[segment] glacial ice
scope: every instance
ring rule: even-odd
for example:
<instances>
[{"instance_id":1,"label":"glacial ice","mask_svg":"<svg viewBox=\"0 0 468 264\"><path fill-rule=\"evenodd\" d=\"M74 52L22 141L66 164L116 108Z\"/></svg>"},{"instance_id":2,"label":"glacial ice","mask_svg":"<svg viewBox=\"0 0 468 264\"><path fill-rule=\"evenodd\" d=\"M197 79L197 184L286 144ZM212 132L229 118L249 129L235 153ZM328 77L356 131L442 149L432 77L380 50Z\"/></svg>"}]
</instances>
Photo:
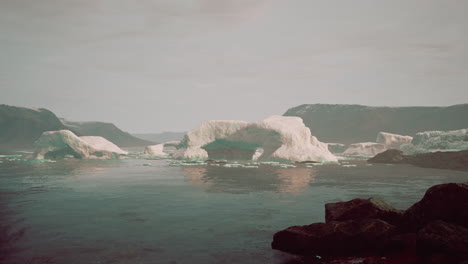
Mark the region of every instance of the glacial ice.
<instances>
[{"instance_id":1,"label":"glacial ice","mask_svg":"<svg viewBox=\"0 0 468 264\"><path fill-rule=\"evenodd\" d=\"M199 127L187 133L178 148L173 155L174 158L198 160L210 158L207 151L203 147L217 140L224 140L225 145L231 143L231 147L224 151L238 151L252 148L252 153L260 160L278 160L305 161L309 160L320 161L336 162L337 158L329 151L327 145L321 142L311 134L310 130L304 124L301 118L297 117L273 116L257 122L235 121L210 121L206 122ZM263 149L263 154L259 155L256 151L258 147ZM251 155L245 159L252 159Z\"/></svg>"},{"instance_id":2,"label":"glacial ice","mask_svg":"<svg viewBox=\"0 0 468 264\"><path fill-rule=\"evenodd\" d=\"M371 156L375 156L375 155L384 151L388 148L383 144L371 142L362 142L364 143L359 143L351 144L343 153L343 155L354 155Z\"/></svg>"},{"instance_id":3,"label":"glacial ice","mask_svg":"<svg viewBox=\"0 0 468 264\"><path fill-rule=\"evenodd\" d=\"M468 132L468 129L459 129L461 130L443 131L428 131L417 133L411 142L411 143L401 145L400 149L406 153L404 154L414 154L431 152L440 151L451 151L468 150L468 141L465 140Z\"/></svg>"},{"instance_id":4,"label":"glacial ice","mask_svg":"<svg viewBox=\"0 0 468 264\"><path fill-rule=\"evenodd\" d=\"M410 136L406 136L384 132L379 132L376 139L376 142L369 142L355 143L348 146L341 154L346 155L373 156L384 151L388 149L399 149L401 145L409 143L413 138ZM329 149L338 150L342 147L336 143L328 143Z\"/></svg>"},{"instance_id":5,"label":"glacial ice","mask_svg":"<svg viewBox=\"0 0 468 264\"><path fill-rule=\"evenodd\" d=\"M122 150L116 145L104 138L96 136L89 136L79 137L69 130L60 130L58 131L48 131L43 133L39 139L35 142L36 148L33 157L39 159L51 158L52 159L63 158L67 155L72 155L77 158L86 159L103 159L118 158L119 156L128 154L127 152Z\"/></svg>"},{"instance_id":6,"label":"glacial ice","mask_svg":"<svg viewBox=\"0 0 468 264\"><path fill-rule=\"evenodd\" d=\"M164 142L163 144L151 145L146 147L144 151L144 154L153 156L162 157L166 157L169 155L163 151L165 146Z\"/></svg>"},{"instance_id":7,"label":"glacial ice","mask_svg":"<svg viewBox=\"0 0 468 264\"><path fill-rule=\"evenodd\" d=\"M399 147L403 144L411 143L412 139L414 138L410 136L406 136L395 134L384 132L379 132L377 136L376 142L384 145L389 149L399 149Z\"/></svg>"}]
</instances>

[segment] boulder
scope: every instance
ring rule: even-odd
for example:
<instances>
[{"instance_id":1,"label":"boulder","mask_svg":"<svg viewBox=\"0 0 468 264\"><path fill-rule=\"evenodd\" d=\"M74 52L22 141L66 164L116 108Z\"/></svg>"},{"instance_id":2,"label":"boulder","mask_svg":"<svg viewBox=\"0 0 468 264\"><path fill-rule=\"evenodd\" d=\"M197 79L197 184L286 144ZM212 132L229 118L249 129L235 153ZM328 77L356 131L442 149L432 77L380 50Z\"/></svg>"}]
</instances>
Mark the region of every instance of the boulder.
<instances>
[{"instance_id":1,"label":"boulder","mask_svg":"<svg viewBox=\"0 0 468 264\"><path fill-rule=\"evenodd\" d=\"M345 202L329 203L325 205L325 216L326 222L337 221L353 220L371 218L380 219L392 224L397 225L401 222L402 211L396 209L386 203L382 200L374 197L367 199L355 199Z\"/></svg>"},{"instance_id":2,"label":"boulder","mask_svg":"<svg viewBox=\"0 0 468 264\"><path fill-rule=\"evenodd\" d=\"M427 190L422 200L418 202L405 211L403 217L405 221L405 228L412 230L418 230L422 228L427 224L436 220L442 220L451 223L468 227L468 183L450 183L446 184L436 185Z\"/></svg>"},{"instance_id":3,"label":"boulder","mask_svg":"<svg viewBox=\"0 0 468 264\"><path fill-rule=\"evenodd\" d=\"M439 220L430 223L418 232L417 241L418 254L425 256L440 255L445 256L445 259L449 258L451 262L445 262L448 263L468 259L468 229L464 227Z\"/></svg>"},{"instance_id":4,"label":"boulder","mask_svg":"<svg viewBox=\"0 0 468 264\"><path fill-rule=\"evenodd\" d=\"M406 160L404 154L403 156L403 151L395 149L390 149L378 154L372 158L367 161L370 163L386 163L391 164L406 163Z\"/></svg>"},{"instance_id":5,"label":"boulder","mask_svg":"<svg viewBox=\"0 0 468 264\"><path fill-rule=\"evenodd\" d=\"M324 223L317 223L305 226L294 226L286 229L275 234L272 244L272 248L295 254L306 255L335 256L353 256L379 254L384 252L391 238L398 233L398 228L384 221L377 219L359 219L361 220L335 221Z\"/></svg>"}]
</instances>

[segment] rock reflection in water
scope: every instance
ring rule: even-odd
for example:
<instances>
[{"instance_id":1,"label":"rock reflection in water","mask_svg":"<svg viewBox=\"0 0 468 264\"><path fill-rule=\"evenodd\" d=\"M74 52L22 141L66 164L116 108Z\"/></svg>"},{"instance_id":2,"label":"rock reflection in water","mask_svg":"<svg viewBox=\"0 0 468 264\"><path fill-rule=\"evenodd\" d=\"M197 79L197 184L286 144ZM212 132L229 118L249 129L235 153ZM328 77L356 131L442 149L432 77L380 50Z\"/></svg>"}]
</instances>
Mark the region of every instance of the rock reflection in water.
<instances>
[{"instance_id":1,"label":"rock reflection in water","mask_svg":"<svg viewBox=\"0 0 468 264\"><path fill-rule=\"evenodd\" d=\"M181 167L182 171L190 183L196 185L201 185L205 186L207 192L245 193L254 192L268 191L286 193L300 193L304 191L314 179L316 174L315 168L291 168L287 169L270 166L262 166L258 169L240 168L226 168L210 166L195 166L193 167Z\"/></svg>"}]
</instances>

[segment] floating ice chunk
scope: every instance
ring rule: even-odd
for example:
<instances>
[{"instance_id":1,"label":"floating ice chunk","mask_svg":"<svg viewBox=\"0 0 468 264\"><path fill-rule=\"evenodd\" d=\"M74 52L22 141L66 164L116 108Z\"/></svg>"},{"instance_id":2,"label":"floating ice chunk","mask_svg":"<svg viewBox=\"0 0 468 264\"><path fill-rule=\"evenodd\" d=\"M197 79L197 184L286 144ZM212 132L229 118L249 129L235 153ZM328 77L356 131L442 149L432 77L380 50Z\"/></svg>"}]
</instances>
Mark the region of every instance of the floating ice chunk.
<instances>
[{"instance_id":1,"label":"floating ice chunk","mask_svg":"<svg viewBox=\"0 0 468 264\"><path fill-rule=\"evenodd\" d=\"M230 155L234 153L243 159L251 159L255 157L264 160L272 159L280 160L303 161L309 160L320 161L337 161L337 158L329 152L327 145L317 140L299 117L273 116L257 122L251 123L243 121L209 121L186 134L173 155L174 158L189 159L208 159L208 151L202 148L205 147L215 155L222 154ZM218 140L224 140L219 144L209 145ZM255 150L262 147L263 151L261 155Z\"/></svg>"},{"instance_id":2,"label":"floating ice chunk","mask_svg":"<svg viewBox=\"0 0 468 264\"><path fill-rule=\"evenodd\" d=\"M376 142L384 145L389 149L399 149L399 147L403 144L412 143L410 142L414 139L410 136L406 136L395 134L384 132L379 132L377 136Z\"/></svg>"},{"instance_id":3,"label":"floating ice chunk","mask_svg":"<svg viewBox=\"0 0 468 264\"><path fill-rule=\"evenodd\" d=\"M129 153L122 150L111 142L104 138L95 136L79 137L70 131L68 130L60 130L58 131L52 131L44 132L36 142L36 149L33 155L36 159L44 159L50 158L54 159L59 158L63 158L67 155L72 155L77 158L88 159L103 159L116 158Z\"/></svg>"},{"instance_id":4,"label":"floating ice chunk","mask_svg":"<svg viewBox=\"0 0 468 264\"><path fill-rule=\"evenodd\" d=\"M156 145L151 145L146 147L144 151L144 154L156 157L166 157L169 155L163 151L164 149L165 144L158 144Z\"/></svg>"},{"instance_id":5,"label":"floating ice chunk","mask_svg":"<svg viewBox=\"0 0 468 264\"><path fill-rule=\"evenodd\" d=\"M343 152L343 155L354 155L371 156L375 156L375 155L384 151L387 150L386 146L382 144L378 143L368 142L362 142L364 143L359 143L351 144L346 151Z\"/></svg>"},{"instance_id":6,"label":"floating ice chunk","mask_svg":"<svg viewBox=\"0 0 468 264\"><path fill-rule=\"evenodd\" d=\"M468 129L459 129L461 130L445 131L429 131L417 133L413 139L411 143L401 145L400 149L406 153L404 154L412 154L432 152L439 151L451 151L468 150L468 144L467 137Z\"/></svg>"}]
</instances>

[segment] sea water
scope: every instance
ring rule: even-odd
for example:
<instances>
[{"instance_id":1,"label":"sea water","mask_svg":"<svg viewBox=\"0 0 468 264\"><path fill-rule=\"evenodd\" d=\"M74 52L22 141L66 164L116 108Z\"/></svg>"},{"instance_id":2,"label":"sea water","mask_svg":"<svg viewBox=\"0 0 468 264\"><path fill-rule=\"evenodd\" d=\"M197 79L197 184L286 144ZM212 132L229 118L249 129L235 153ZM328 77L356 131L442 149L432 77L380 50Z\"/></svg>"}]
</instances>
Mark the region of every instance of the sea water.
<instances>
[{"instance_id":1,"label":"sea water","mask_svg":"<svg viewBox=\"0 0 468 264\"><path fill-rule=\"evenodd\" d=\"M302 225L324 221L324 203L349 200L358 197L367 198L373 196L381 197L397 208L404 209L421 199L426 189L434 184L468 181L468 172L419 168L408 165L370 165L363 161L346 161L341 164L323 164L319 166L274 166L266 164L246 168L204 165L188 166L171 166L172 160L151 160L133 159L98 161L94 160L66 160L54 162L29 162L12 157L0 157L0 215L1 219L0 242L4 249L1 258L8 263L64 263L68 264L155 263L286 263L295 257L270 249L273 233L293 225Z\"/></svg>"}]
</instances>

